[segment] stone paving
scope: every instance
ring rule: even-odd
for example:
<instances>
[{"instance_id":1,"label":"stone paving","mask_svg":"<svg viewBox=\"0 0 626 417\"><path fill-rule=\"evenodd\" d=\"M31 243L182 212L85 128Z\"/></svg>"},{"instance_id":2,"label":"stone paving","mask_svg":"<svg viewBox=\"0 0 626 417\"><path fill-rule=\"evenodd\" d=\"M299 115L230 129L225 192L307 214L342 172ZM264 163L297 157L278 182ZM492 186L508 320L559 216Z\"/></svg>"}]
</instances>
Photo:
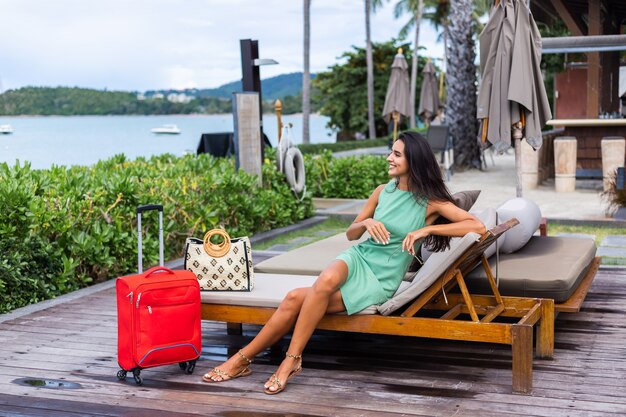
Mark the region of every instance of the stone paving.
<instances>
[{"instance_id":1,"label":"stone paving","mask_svg":"<svg viewBox=\"0 0 626 417\"><path fill-rule=\"evenodd\" d=\"M626 265L626 235L611 235L604 238L598 250L597 255L603 257L603 263L617 265Z\"/></svg>"}]
</instances>

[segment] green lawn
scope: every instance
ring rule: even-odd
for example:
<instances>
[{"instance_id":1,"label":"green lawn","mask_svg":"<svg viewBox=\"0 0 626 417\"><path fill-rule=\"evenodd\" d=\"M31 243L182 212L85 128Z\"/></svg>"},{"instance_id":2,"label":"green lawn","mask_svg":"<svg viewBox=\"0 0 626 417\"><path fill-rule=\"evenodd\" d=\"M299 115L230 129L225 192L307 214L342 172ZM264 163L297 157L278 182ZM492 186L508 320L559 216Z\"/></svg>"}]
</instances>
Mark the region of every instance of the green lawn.
<instances>
[{"instance_id":1,"label":"green lawn","mask_svg":"<svg viewBox=\"0 0 626 417\"><path fill-rule=\"evenodd\" d=\"M606 236L613 235L626 235L626 229L622 228L615 228L591 226L578 226L554 224L548 223L548 236L554 236L560 233L578 233L594 235L596 244L598 248ZM626 265L626 258L616 257L602 256L602 265Z\"/></svg>"},{"instance_id":2,"label":"green lawn","mask_svg":"<svg viewBox=\"0 0 626 417\"><path fill-rule=\"evenodd\" d=\"M599 246L606 236L613 235L626 235L626 230L622 228L614 228L604 227L569 225L565 225L549 223L548 226L548 236L555 236L560 233L577 233L594 235L595 237L596 245Z\"/></svg>"},{"instance_id":3,"label":"green lawn","mask_svg":"<svg viewBox=\"0 0 626 417\"><path fill-rule=\"evenodd\" d=\"M323 222L315 226L308 228L294 231L280 236L268 241L254 245L252 249L259 250L265 250L275 245L282 244L286 244L295 239L302 237L311 238L308 241L295 245L292 249L303 246L339 233L345 232L351 223L350 221L346 221L330 217ZM328 234L322 234L319 232L328 232Z\"/></svg>"}]
</instances>

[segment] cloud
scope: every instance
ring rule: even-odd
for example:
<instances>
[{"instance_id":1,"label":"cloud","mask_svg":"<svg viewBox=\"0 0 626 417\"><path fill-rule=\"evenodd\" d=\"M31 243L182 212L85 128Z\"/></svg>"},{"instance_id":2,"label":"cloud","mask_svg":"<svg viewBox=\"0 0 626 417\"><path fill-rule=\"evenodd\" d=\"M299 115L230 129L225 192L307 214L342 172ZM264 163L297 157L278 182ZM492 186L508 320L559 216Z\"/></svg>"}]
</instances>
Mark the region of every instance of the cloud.
<instances>
[{"instance_id":1,"label":"cloud","mask_svg":"<svg viewBox=\"0 0 626 417\"><path fill-rule=\"evenodd\" d=\"M249 38L259 40L260 57L276 59L280 65L262 67L262 77L303 70L303 27L302 2L282 0L131 0L109 0L105 2L89 0L21 0L2 3L3 23L0 27L0 80L4 89L33 85L63 85L126 90L142 90L160 88L213 87L241 78L239 40ZM311 68L313 72L322 71L337 62L337 57L355 45L363 45L365 41L363 1L314 0L311 7ZM385 41L397 36L403 20L393 19L392 5L386 4L372 18L372 36L374 41ZM444 50L436 41L436 35L430 25L422 24L421 43L427 46L431 55L441 56Z\"/></svg>"}]
</instances>

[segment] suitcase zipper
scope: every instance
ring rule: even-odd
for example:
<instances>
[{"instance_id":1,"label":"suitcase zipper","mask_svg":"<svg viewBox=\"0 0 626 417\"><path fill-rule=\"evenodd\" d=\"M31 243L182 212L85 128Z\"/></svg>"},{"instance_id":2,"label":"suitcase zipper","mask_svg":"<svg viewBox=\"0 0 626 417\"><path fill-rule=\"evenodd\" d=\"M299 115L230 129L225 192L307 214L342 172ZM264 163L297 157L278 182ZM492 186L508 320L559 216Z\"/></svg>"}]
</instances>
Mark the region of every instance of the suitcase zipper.
<instances>
[{"instance_id":1,"label":"suitcase zipper","mask_svg":"<svg viewBox=\"0 0 626 417\"><path fill-rule=\"evenodd\" d=\"M152 314L152 310L151 306L147 306L147 307L149 314Z\"/></svg>"},{"instance_id":2,"label":"suitcase zipper","mask_svg":"<svg viewBox=\"0 0 626 417\"><path fill-rule=\"evenodd\" d=\"M133 293L132 290L127 296L129 299L131 305L132 305L132 301Z\"/></svg>"},{"instance_id":3,"label":"suitcase zipper","mask_svg":"<svg viewBox=\"0 0 626 417\"><path fill-rule=\"evenodd\" d=\"M136 304L136 308L139 308L139 304L141 297L142 293L139 293L137 299Z\"/></svg>"}]
</instances>

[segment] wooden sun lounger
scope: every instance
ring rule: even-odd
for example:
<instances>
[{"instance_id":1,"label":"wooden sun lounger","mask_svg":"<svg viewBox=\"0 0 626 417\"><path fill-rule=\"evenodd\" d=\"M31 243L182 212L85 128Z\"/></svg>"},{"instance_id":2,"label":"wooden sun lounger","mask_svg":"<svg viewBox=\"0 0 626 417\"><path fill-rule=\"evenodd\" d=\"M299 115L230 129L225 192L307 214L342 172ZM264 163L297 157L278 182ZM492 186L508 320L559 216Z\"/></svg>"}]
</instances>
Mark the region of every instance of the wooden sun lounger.
<instances>
[{"instance_id":1,"label":"wooden sun lounger","mask_svg":"<svg viewBox=\"0 0 626 417\"><path fill-rule=\"evenodd\" d=\"M505 223L497 226L485 233L453 262L441 276L398 315L361 314L349 316L342 314L326 315L318 325L318 329L378 334L409 336L465 341L494 343L512 345L512 388L515 393L528 393L532 392L533 326L537 324L536 356L540 358L552 358L554 347L554 301L549 299L509 297L500 296L488 263L483 254L484 250L504 232L518 223L515 218ZM241 305L215 304L216 300L212 298L211 303L202 303L202 319L228 322L229 333L241 330L241 323L264 325L276 309L265 307L254 307ZM464 275L481 262L486 270L493 296L470 296L465 284ZM460 289L460 294L446 294L448 303L443 299L442 288L450 289L457 284ZM418 316L427 310L441 310L439 318ZM496 322L499 317L507 317L506 322ZM511 318L518 318L514 323Z\"/></svg>"}]
</instances>

